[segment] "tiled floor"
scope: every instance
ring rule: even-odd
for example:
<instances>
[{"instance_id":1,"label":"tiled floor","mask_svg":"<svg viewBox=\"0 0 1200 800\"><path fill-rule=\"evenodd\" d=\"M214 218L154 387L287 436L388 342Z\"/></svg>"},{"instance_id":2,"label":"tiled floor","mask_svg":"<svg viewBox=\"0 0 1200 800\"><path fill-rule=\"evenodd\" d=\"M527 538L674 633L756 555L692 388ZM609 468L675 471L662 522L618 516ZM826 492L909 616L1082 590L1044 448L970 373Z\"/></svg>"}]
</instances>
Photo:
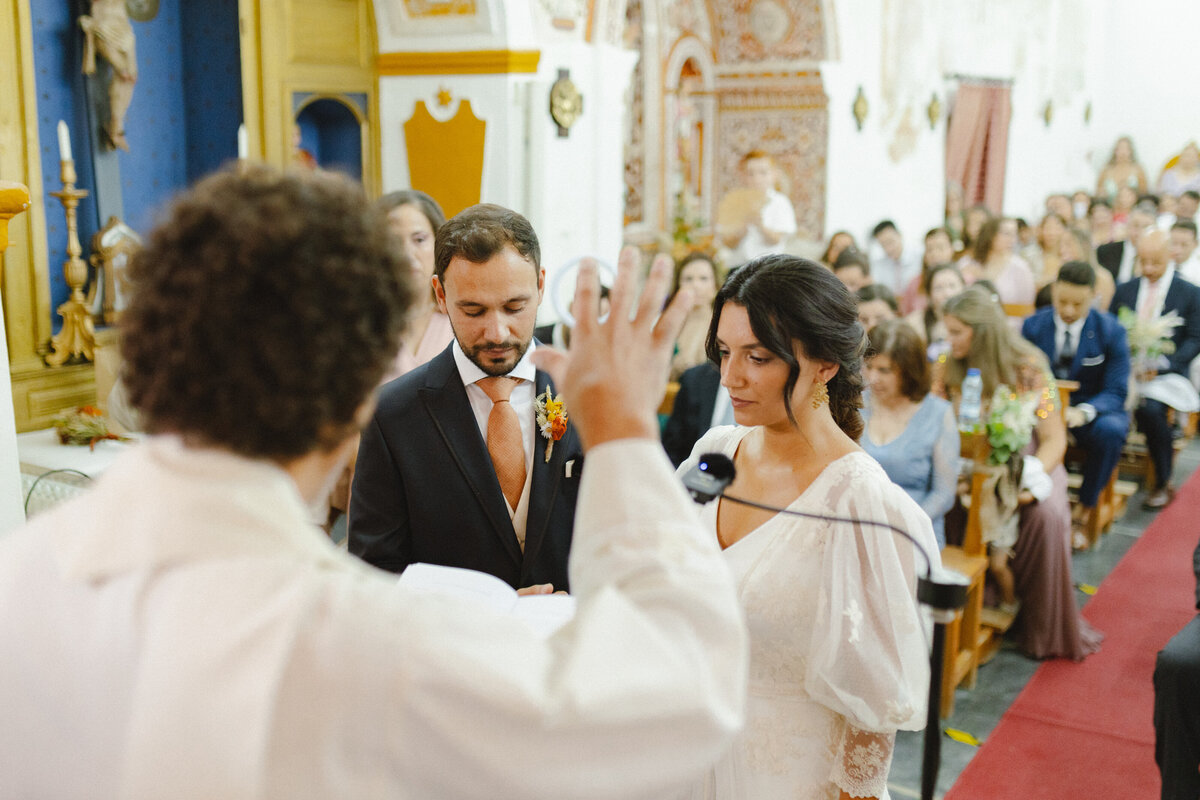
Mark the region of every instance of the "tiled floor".
<instances>
[{"instance_id":1,"label":"tiled floor","mask_svg":"<svg viewBox=\"0 0 1200 800\"><path fill-rule=\"evenodd\" d=\"M959 689L955 696L955 712L943 723L943 727L965 731L981 741L986 739L1040 663L1023 656L1010 645L1005 645L989 663L981 667L976 688L972 690ZM1141 508L1143 496L1141 491L1130 499L1126 513L1091 551L1073 555L1073 577L1076 582L1098 586L1156 515ZM920 798L923 743L924 732L902 732L898 735L888 788L894 798ZM943 735L941 742L941 764L935 795L940 798L950 788L977 750L974 746L961 743ZM1200 439L1196 439L1178 454L1174 474L1174 485L1181 486L1200 464ZM1081 607L1089 596L1076 591Z\"/></svg>"}]
</instances>

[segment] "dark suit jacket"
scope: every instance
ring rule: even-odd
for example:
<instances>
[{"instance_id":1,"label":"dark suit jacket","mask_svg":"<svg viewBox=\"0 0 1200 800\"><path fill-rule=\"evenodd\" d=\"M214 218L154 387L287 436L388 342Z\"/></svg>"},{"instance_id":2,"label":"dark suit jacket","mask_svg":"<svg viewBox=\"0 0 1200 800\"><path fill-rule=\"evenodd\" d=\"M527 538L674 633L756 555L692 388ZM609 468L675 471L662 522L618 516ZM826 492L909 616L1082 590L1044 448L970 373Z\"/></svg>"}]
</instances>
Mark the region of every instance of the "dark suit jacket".
<instances>
[{"instance_id":1,"label":"dark suit jacket","mask_svg":"<svg viewBox=\"0 0 1200 800\"><path fill-rule=\"evenodd\" d=\"M680 378L680 387L676 395L674 406L663 432L664 448L671 460L677 467L688 458L696 442L710 428L720 381L720 372L714 364L707 361L685 371Z\"/></svg>"},{"instance_id":2,"label":"dark suit jacket","mask_svg":"<svg viewBox=\"0 0 1200 800\"><path fill-rule=\"evenodd\" d=\"M536 434L526 529L526 546L522 554L497 478L449 346L428 363L385 385L380 391L377 412L362 434L349 508L349 550L382 569L399 572L412 563L421 562L468 568L493 574L516 588L538 583L552 583L556 589L568 589L567 565L582 456L581 443L572 425L554 447L548 464L545 460L545 439ZM548 374L537 372L536 391L539 396L550 384ZM567 463L572 461L572 477L565 476Z\"/></svg>"},{"instance_id":3,"label":"dark suit jacket","mask_svg":"<svg viewBox=\"0 0 1200 800\"><path fill-rule=\"evenodd\" d=\"M1067 378L1080 383L1080 388L1071 394L1071 405L1089 403L1100 413L1124 410L1130 370L1130 356L1125 330L1112 314L1091 309L1084 323ZM1052 366L1057 363L1057 339L1053 306L1039 310L1025 320L1022 329L1023 336L1042 350Z\"/></svg>"},{"instance_id":4,"label":"dark suit jacket","mask_svg":"<svg viewBox=\"0 0 1200 800\"><path fill-rule=\"evenodd\" d=\"M1175 328L1172 335L1176 348L1174 353L1169 356L1170 367L1159 372L1172 372L1187 376L1189 364L1200 352L1200 288L1188 282L1175 273L1162 307L1163 314L1174 311L1182 318L1183 324ZM1122 306L1136 311L1141 278L1135 278L1117 287L1109 310L1115 315Z\"/></svg>"},{"instance_id":5,"label":"dark suit jacket","mask_svg":"<svg viewBox=\"0 0 1200 800\"><path fill-rule=\"evenodd\" d=\"M1124 241L1117 241L1099 245L1096 249L1097 262L1111 273L1115 282L1119 281L1118 275L1126 246L1133 246Z\"/></svg>"}]
</instances>

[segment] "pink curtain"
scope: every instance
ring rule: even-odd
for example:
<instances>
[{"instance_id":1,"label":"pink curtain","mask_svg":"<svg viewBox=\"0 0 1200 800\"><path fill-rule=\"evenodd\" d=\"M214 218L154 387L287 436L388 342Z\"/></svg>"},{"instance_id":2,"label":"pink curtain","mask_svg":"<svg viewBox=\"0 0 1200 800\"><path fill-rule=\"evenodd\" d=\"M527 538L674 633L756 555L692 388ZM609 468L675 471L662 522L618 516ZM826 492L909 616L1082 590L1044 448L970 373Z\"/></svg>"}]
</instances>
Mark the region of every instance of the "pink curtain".
<instances>
[{"instance_id":1,"label":"pink curtain","mask_svg":"<svg viewBox=\"0 0 1200 800\"><path fill-rule=\"evenodd\" d=\"M963 187L964 207L983 203L996 215L1002 211L1009 125L1011 114L1011 87L986 81L977 83L965 81L959 85L947 132L946 163L946 178Z\"/></svg>"}]
</instances>

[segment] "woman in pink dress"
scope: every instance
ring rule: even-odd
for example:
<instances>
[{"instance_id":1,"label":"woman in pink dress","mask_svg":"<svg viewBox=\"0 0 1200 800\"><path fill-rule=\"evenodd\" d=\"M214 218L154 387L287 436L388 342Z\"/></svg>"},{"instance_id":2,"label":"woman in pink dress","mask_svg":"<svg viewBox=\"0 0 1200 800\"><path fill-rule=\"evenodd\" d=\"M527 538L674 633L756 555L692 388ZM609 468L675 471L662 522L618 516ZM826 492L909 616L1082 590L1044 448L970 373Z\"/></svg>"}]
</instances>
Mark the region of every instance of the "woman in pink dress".
<instances>
[{"instance_id":1,"label":"woman in pink dress","mask_svg":"<svg viewBox=\"0 0 1200 800\"><path fill-rule=\"evenodd\" d=\"M969 255L960 260L959 267L968 285L980 280L988 280L996 289L1002 303L1033 306L1035 300L1036 288L1034 276L1027 262L1015 253L1017 234L1016 221L1010 218L994 218L983 225Z\"/></svg>"},{"instance_id":2,"label":"woman in pink dress","mask_svg":"<svg viewBox=\"0 0 1200 800\"><path fill-rule=\"evenodd\" d=\"M384 382L390 381L430 360L448 346L454 336L447 316L438 311L430 281L434 272L434 247L436 232L445 221L444 213L435 200L423 192L415 190L402 190L383 196L378 202L380 207L386 211L390 227L400 240L411 265L415 282L429 290L419 294L402 339L396 360L385 375Z\"/></svg>"}]
</instances>

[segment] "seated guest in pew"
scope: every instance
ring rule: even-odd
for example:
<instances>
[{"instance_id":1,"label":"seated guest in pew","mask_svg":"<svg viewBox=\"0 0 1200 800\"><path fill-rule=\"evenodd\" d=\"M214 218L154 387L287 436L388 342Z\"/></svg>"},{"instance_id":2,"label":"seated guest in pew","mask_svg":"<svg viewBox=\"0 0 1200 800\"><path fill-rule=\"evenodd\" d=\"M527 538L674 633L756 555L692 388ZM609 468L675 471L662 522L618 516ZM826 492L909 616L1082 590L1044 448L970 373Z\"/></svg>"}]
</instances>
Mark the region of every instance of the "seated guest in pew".
<instances>
[{"instance_id":1,"label":"seated guest in pew","mask_svg":"<svg viewBox=\"0 0 1200 800\"><path fill-rule=\"evenodd\" d=\"M1140 321L1151 322L1174 311L1183 322L1169 333L1175 350L1155 364L1134 364L1134 378L1145 385L1160 375L1173 374L1187 376L1190 364L1200 353L1200 289L1177 275L1168 262L1167 234L1151 228L1138 239L1137 260L1142 276L1117 286L1110 311L1116 315L1122 308L1133 310ZM1167 417L1167 403L1144 395L1133 410L1137 428L1145 437L1147 450L1155 471L1155 485L1145 487L1146 496L1142 506L1148 510L1159 510L1169 503L1174 491L1170 481L1173 467L1173 431Z\"/></svg>"},{"instance_id":2,"label":"seated guest in pew","mask_svg":"<svg viewBox=\"0 0 1200 800\"><path fill-rule=\"evenodd\" d=\"M948 301L944 313L951 349L944 376L947 395L957 403L968 368L979 368L983 380L984 417L997 386L1004 385L1031 402L1034 434L1024 454L1022 486L1033 485L1026 477L1032 472L1048 475L1052 481L1043 500L1021 491L1015 525L991 525L983 533L989 546L990 573L996 581L1002 603L1021 602L1013 628L1019 648L1033 658L1064 657L1079 660L1098 649L1102 637L1078 613L1071 574L1070 519L1066 472L1062 462L1066 447L1066 428L1058 406L1058 397L1045 355L1013 331L993 294L973 286ZM947 530L947 541L957 544L962 532ZM1005 568L1011 572L1011 583L1005 586Z\"/></svg>"},{"instance_id":3,"label":"seated guest in pew","mask_svg":"<svg viewBox=\"0 0 1200 800\"><path fill-rule=\"evenodd\" d=\"M944 516L954 506L959 468L960 440L953 408L949 402L931 393L929 371L924 345L909 325L899 320L888 320L870 330L864 373L868 391L864 395L864 430L860 443L864 450L878 461L893 482L905 490L930 517L939 548L945 546Z\"/></svg>"},{"instance_id":4,"label":"seated guest in pew","mask_svg":"<svg viewBox=\"0 0 1200 800\"><path fill-rule=\"evenodd\" d=\"M1079 382L1080 387L1071 394L1065 418L1075 442L1086 451L1078 503L1073 509L1073 544L1076 548L1087 547L1087 539L1081 530L1118 463L1128 433L1129 417L1125 409L1130 369L1129 347L1125 330L1113 315L1092 308L1096 272L1088 263L1071 260L1062 266L1052 287L1052 307L1041 309L1024 321L1022 334L1046 355L1056 378Z\"/></svg>"},{"instance_id":5,"label":"seated guest in pew","mask_svg":"<svg viewBox=\"0 0 1200 800\"><path fill-rule=\"evenodd\" d=\"M1017 240L1016 221L1010 218L998 218L990 220L984 224L972 248L970 255L960 260L958 265L968 285L980 280L989 280L994 286L1003 304L1031 305L1035 302L1036 288L1034 276L1028 264L1015 251Z\"/></svg>"},{"instance_id":6,"label":"seated guest in pew","mask_svg":"<svg viewBox=\"0 0 1200 800\"><path fill-rule=\"evenodd\" d=\"M845 248L833 264L833 272L852 294L856 292L861 288L871 284L872 280L869 260L863 253L853 248Z\"/></svg>"},{"instance_id":7,"label":"seated guest in pew","mask_svg":"<svg viewBox=\"0 0 1200 800\"><path fill-rule=\"evenodd\" d=\"M923 280L923 292L929 299L927 306L921 311L912 312L904 320L918 333L927 349L929 360L936 361L945 351L946 333L942 318L944 306L947 300L962 291L966 287L960 271L952 264L947 263L932 267L925 272Z\"/></svg>"},{"instance_id":8,"label":"seated guest in pew","mask_svg":"<svg viewBox=\"0 0 1200 800\"><path fill-rule=\"evenodd\" d=\"M677 264L671 297L683 289L688 289L693 303L677 340L671 366L670 380L677 381L685 371L707 361L704 344L714 299L723 277L712 255L698 250L686 256Z\"/></svg>"},{"instance_id":9,"label":"seated guest in pew","mask_svg":"<svg viewBox=\"0 0 1200 800\"><path fill-rule=\"evenodd\" d=\"M716 365L708 360L686 371L681 377L671 414L664 427L662 438L664 447L673 464L679 466L689 456L697 440L712 427L735 424L732 405L728 390L720 384L720 372Z\"/></svg>"},{"instance_id":10,"label":"seated guest in pew","mask_svg":"<svg viewBox=\"0 0 1200 800\"><path fill-rule=\"evenodd\" d=\"M1197 615L1167 643L1157 656L1154 674L1155 702L1154 706L1155 756L1162 780L1161 800L1194 800L1200 796L1200 615ZM1200 543L1193 554L1193 570L1197 578L1196 607L1200 611Z\"/></svg>"},{"instance_id":11,"label":"seated guest in pew","mask_svg":"<svg viewBox=\"0 0 1200 800\"><path fill-rule=\"evenodd\" d=\"M858 308L858 318L865 331L869 332L880 322L897 318L899 310L895 294L886 286L879 284L872 284L862 287L854 293Z\"/></svg>"},{"instance_id":12,"label":"seated guest in pew","mask_svg":"<svg viewBox=\"0 0 1200 800\"><path fill-rule=\"evenodd\" d=\"M728 568L658 445L654 405L663 392L672 343L685 309L677 303L660 316L670 274L666 263L652 270L633 321L637 253L623 253L610 320L596 322L596 269L586 266L578 295L582 312L569 356L547 350L540 359L574 400L570 411L589 447L571 563L579 613L548 642L525 623L472 600L415 591L335 547L307 518L305 505L329 491L372 407L374 390L391 361L414 294L404 257L358 184L326 172L288 173L247 164L203 180L177 201L130 268L137 290L124 314L122 347L130 396L152 435L113 464L90 490L0 540L0 709L0 795L16 798L608 798L673 796L726 750L740 725L745 691L746 635Z\"/></svg>"}]
</instances>

